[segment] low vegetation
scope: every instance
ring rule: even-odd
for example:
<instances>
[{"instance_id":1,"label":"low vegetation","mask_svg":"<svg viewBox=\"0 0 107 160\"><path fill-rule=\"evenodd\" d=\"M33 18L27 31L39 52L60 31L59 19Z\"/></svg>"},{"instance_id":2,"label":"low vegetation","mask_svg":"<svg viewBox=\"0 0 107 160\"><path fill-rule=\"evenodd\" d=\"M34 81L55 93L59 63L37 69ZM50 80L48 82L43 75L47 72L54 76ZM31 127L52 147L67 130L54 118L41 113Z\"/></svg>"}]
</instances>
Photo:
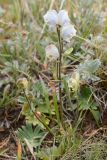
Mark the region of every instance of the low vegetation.
<instances>
[{"instance_id":1,"label":"low vegetation","mask_svg":"<svg viewBox=\"0 0 107 160\"><path fill-rule=\"evenodd\" d=\"M83 160L107 160L107 1L105 0L47 0L0 0L0 160Z\"/></svg>"}]
</instances>

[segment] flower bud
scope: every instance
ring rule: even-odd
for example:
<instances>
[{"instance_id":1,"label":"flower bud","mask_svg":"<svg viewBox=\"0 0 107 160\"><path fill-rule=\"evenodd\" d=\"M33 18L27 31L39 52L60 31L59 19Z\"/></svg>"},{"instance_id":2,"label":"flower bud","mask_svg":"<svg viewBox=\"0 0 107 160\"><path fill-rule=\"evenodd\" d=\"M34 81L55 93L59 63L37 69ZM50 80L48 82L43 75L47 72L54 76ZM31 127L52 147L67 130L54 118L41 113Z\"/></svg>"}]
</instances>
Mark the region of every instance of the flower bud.
<instances>
[{"instance_id":1,"label":"flower bud","mask_svg":"<svg viewBox=\"0 0 107 160\"><path fill-rule=\"evenodd\" d=\"M59 57L59 52L56 46L52 44L49 45L45 48L46 56L50 61L55 60L57 60Z\"/></svg>"},{"instance_id":2,"label":"flower bud","mask_svg":"<svg viewBox=\"0 0 107 160\"><path fill-rule=\"evenodd\" d=\"M61 27L62 26L66 25L70 23L70 19L68 15L68 12L65 10L60 10L58 14L58 23Z\"/></svg>"},{"instance_id":3,"label":"flower bud","mask_svg":"<svg viewBox=\"0 0 107 160\"><path fill-rule=\"evenodd\" d=\"M76 30L73 25L69 25L71 24L67 25L66 25L62 27L61 32L61 37L62 37L64 41L69 42L70 42L71 38L75 36L76 34Z\"/></svg>"},{"instance_id":4,"label":"flower bud","mask_svg":"<svg viewBox=\"0 0 107 160\"><path fill-rule=\"evenodd\" d=\"M21 87L25 89L28 88L28 80L25 78L21 78L19 79L18 79L17 83L18 87Z\"/></svg>"},{"instance_id":5,"label":"flower bud","mask_svg":"<svg viewBox=\"0 0 107 160\"><path fill-rule=\"evenodd\" d=\"M29 93L26 93L27 98L32 101L36 98L35 97L32 92L27 92Z\"/></svg>"},{"instance_id":6,"label":"flower bud","mask_svg":"<svg viewBox=\"0 0 107 160\"><path fill-rule=\"evenodd\" d=\"M80 86L80 76L78 72L74 72L72 76L68 81L68 86L70 89L71 87L73 91L76 92L79 90Z\"/></svg>"},{"instance_id":7,"label":"flower bud","mask_svg":"<svg viewBox=\"0 0 107 160\"><path fill-rule=\"evenodd\" d=\"M36 117L39 118L41 117L41 112L37 111L38 112L35 112Z\"/></svg>"}]
</instances>

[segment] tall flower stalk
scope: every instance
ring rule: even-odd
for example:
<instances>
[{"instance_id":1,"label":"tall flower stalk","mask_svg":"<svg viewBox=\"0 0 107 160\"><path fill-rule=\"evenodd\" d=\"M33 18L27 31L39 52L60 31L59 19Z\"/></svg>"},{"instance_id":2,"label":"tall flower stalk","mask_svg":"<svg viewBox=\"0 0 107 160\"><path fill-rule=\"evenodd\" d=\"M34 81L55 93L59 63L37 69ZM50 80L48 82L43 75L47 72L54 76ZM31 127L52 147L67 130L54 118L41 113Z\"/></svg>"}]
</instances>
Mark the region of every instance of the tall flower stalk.
<instances>
[{"instance_id":1,"label":"tall flower stalk","mask_svg":"<svg viewBox=\"0 0 107 160\"><path fill-rule=\"evenodd\" d=\"M61 87L62 83L61 70L62 63L62 59L63 47L63 40L62 42L61 37L60 26L58 26L57 29L58 38L59 48L59 52L58 65L58 73L59 87L59 96L60 110L60 117L62 125L64 128L63 117L63 110L62 97L62 88L61 90L62 86Z\"/></svg>"},{"instance_id":2,"label":"tall flower stalk","mask_svg":"<svg viewBox=\"0 0 107 160\"><path fill-rule=\"evenodd\" d=\"M63 110L62 93L62 85L61 68L62 62L63 46L63 42L65 41L69 43L72 37L76 35L76 31L73 25L71 25L69 15L68 17L68 12L64 10L60 10L58 13L56 10L50 10L44 15L44 19L45 23L47 23L51 32L56 32L58 36L58 43L59 49L58 51L57 47L53 44L48 45L45 50L46 52L46 58L50 60L51 61L57 61L58 59L57 66L57 76L59 84L59 100L60 106L59 104L60 121L61 122L63 129L64 127L63 114Z\"/></svg>"}]
</instances>

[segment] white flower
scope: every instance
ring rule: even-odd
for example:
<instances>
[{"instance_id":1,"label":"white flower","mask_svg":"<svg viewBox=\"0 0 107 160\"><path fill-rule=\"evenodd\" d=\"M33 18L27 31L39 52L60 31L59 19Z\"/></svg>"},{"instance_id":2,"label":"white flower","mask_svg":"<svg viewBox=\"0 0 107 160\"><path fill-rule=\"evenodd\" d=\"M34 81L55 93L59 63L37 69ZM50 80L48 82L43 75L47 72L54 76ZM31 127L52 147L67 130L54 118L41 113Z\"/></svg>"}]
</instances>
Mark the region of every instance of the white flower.
<instances>
[{"instance_id":1,"label":"white flower","mask_svg":"<svg viewBox=\"0 0 107 160\"><path fill-rule=\"evenodd\" d=\"M48 45L45 49L46 55L46 59L47 57L50 61L54 60L57 60L59 57L59 52L56 46L52 44Z\"/></svg>"},{"instance_id":2,"label":"white flower","mask_svg":"<svg viewBox=\"0 0 107 160\"><path fill-rule=\"evenodd\" d=\"M61 36L65 42L66 41L69 42L73 36L74 37L76 34L76 30L73 25L69 24L64 26L63 26L61 30Z\"/></svg>"},{"instance_id":3,"label":"white flower","mask_svg":"<svg viewBox=\"0 0 107 160\"><path fill-rule=\"evenodd\" d=\"M58 14L58 23L60 26L64 26L65 25L70 24L70 19L68 15L68 12L65 10L60 10Z\"/></svg>"},{"instance_id":4,"label":"white flower","mask_svg":"<svg viewBox=\"0 0 107 160\"><path fill-rule=\"evenodd\" d=\"M56 11L57 10L49 10L44 16L44 20L49 26L49 28L54 28L52 27L56 28L57 24L58 25L62 26L70 23L70 19L68 15L68 12L64 10L60 10L58 14Z\"/></svg>"},{"instance_id":5,"label":"white flower","mask_svg":"<svg viewBox=\"0 0 107 160\"><path fill-rule=\"evenodd\" d=\"M55 32L58 25L59 26L61 27L61 36L64 41L70 42L70 39L74 36L76 35L76 30L73 25L70 24L70 19L68 15L68 12L65 10L60 10L57 14L56 10L49 10L44 16L44 21L48 24L50 31L51 31Z\"/></svg>"},{"instance_id":6,"label":"white flower","mask_svg":"<svg viewBox=\"0 0 107 160\"><path fill-rule=\"evenodd\" d=\"M58 23L58 15L56 11L57 10L50 10L44 15L44 19L45 23L46 23L51 27L56 27L56 26Z\"/></svg>"}]
</instances>

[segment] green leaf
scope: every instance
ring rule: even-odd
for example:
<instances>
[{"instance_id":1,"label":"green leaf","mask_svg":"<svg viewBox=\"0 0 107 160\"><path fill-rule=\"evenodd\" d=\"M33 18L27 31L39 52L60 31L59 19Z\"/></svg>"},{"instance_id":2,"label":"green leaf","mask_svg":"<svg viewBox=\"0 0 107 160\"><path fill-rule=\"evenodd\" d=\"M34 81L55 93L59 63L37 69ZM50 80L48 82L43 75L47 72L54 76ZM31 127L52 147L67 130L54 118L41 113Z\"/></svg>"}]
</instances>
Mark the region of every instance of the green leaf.
<instances>
[{"instance_id":1,"label":"green leaf","mask_svg":"<svg viewBox=\"0 0 107 160\"><path fill-rule=\"evenodd\" d=\"M48 91L43 80L42 79L41 77L40 82L41 80L42 90L44 95L46 106L48 110L50 116L51 118L51 111L50 104Z\"/></svg>"},{"instance_id":2,"label":"green leaf","mask_svg":"<svg viewBox=\"0 0 107 160\"><path fill-rule=\"evenodd\" d=\"M43 132L40 126L37 126L33 129L31 124L27 124L26 126L22 126L22 128L19 128L17 133L19 138L23 141L25 141L26 138L27 140L31 145L31 146L35 148L41 145L42 142L44 138L45 132Z\"/></svg>"},{"instance_id":3,"label":"green leaf","mask_svg":"<svg viewBox=\"0 0 107 160\"><path fill-rule=\"evenodd\" d=\"M92 60L85 60L85 62L84 63L80 63L79 67L78 65L78 70L82 78L82 79L87 81L90 80L94 81L99 80L99 77L98 77L94 75L101 65L101 61L99 59L96 59Z\"/></svg>"},{"instance_id":4,"label":"green leaf","mask_svg":"<svg viewBox=\"0 0 107 160\"><path fill-rule=\"evenodd\" d=\"M64 56L67 56L71 54L73 50L73 48L70 48L64 52Z\"/></svg>"},{"instance_id":5,"label":"green leaf","mask_svg":"<svg viewBox=\"0 0 107 160\"><path fill-rule=\"evenodd\" d=\"M89 87L85 86L86 87L82 87L80 93L79 102L80 106L79 109L82 110L88 110L91 106L92 105L91 98L91 91Z\"/></svg>"},{"instance_id":6,"label":"green leaf","mask_svg":"<svg viewBox=\"0 0 107 160\"><path fill-rule=\"evenodd\" d=\"M63 153L65 149L65 139L63 140L62 141L58 147L56 146L54 146L50 148L44 149L37 154L38 157L44 160L52 160L50 159L54 160L59 159Z\"/></svg>"},{"instance_id":7,"label":"green leaf","mask_svg":"<svg viewBox=\"0 0 107 160\"><path fill-rule=\"evenodd\" d=\"M97 110L90 109L91 112L98 126L99 126L100 114L101 113Z\"/></svg>"},{"instance_id":8,"label":"green leaf","mask_svg":"<svg viewBox=\"0 0 107 160\"><path fill-rule=\"evenodd\" d=\"M82 100L80 103L79 111L80 110L88 110L91 106L92 105L85 100Z\"/></svg>"},{"instance_id":9,"label":"green leaf","mask_svg":"<svg viewBox=\"0 0 107 160\"><path fill-rule=\"evenodd\" d=\"M90 95L91 95L91 91L89 87L85 86L86 87L82 87L80 93L82 98L87 99L85 100L89 99Z\"/></svg>"}]
</instances>

